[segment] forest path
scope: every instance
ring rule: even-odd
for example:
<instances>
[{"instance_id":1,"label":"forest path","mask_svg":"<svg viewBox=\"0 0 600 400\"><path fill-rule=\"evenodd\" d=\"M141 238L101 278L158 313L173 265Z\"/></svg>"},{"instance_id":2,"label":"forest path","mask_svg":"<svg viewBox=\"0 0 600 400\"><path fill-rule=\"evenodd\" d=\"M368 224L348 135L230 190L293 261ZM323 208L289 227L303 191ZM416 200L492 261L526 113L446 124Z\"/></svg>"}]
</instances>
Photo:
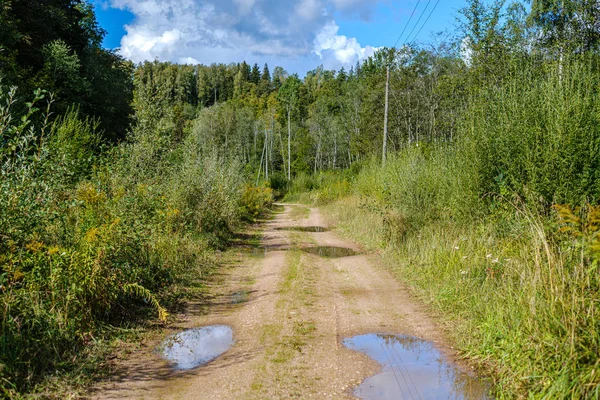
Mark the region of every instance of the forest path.
<instances>
[{"instance_id":1,"label":"forest path","mask_svg":"<svg viewBox=\"0 0 600 400\"><path fill-rule=\"evenodd\" d=\"M92 392L91 397L101 399L205 399L352 398L352 388L382 368L364 354L349 350L340 343L344 338L367 333L389 333L411 335L433 342L451 361L455 356L437 325L380 262L377 255L362 253L360 247L328 230L318 209L297 205L286 204L273 220L266 222L263 227L260 247L252 252L241 252L235 265L226 272L219 291L207 309L200 310L192 304L176 325L169 328L173 332L193 327L225 323L233 328L235 344L225 354L206 365L189 371L173 371L155 350L163 336L146 345L118 365L119 372ZM244 302L231 300L241 293L245 294Z\"/></svg>"}]
</instances>

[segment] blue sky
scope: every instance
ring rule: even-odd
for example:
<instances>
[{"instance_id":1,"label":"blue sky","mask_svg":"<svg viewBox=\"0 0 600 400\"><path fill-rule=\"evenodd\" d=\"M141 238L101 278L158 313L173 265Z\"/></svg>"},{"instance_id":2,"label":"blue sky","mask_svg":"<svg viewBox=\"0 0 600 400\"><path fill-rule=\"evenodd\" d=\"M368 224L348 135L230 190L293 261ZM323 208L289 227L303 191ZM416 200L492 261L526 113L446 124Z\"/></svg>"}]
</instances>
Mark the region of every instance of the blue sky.
<instances>
[{"instance_id":1,"label":"blue sky","mask_svg":"<svg viewBox=\"0 0 600 400\"><path fill-rule=\"evenodd\" d=\"M156 59L181 63L248 62L267 63L272 67L279 64L289 71L301 74L321 64L333 69L349 66L369 56L380 46L393 46L405 26L417 4L416 12L398 45L413 38L420 43L430 42L432 33L445 30L455 30L457 9L464 5L464 0L405 0L397 1L383 0L143 0L92 0L100 24L108 33L103 44L108 48L119 48L122 55L136 62ZM424 23L433 10L430 19Z\"/></svg>"}]
</instances>

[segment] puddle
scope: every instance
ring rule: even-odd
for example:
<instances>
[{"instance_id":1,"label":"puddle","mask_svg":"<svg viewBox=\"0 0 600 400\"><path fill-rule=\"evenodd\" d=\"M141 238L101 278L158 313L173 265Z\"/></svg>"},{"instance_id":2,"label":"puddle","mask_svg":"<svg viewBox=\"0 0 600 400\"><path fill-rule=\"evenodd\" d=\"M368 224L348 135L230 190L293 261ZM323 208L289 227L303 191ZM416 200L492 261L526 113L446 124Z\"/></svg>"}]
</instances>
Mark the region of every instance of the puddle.
<instances>
[{"instance_id":1,"label":"puddle","mask_svg":"<svg viewBox=\"0 0 600 400\"><path fill-rule=\"evenodd\" d=\"M285 211L285 207L283 205L275 204L271 208L273 212L277 213L281 213Z\"/></svg>"},{"instance_id":2,"label":"puddle","mask_svg":"<svg viewBox=\"0 0 600 400\"><path fill-rule=\"evenodd\" d=\"M313 247L303 248L302 251L322 257L327 258L340 258L353 256L360 254L349 248L326 246L320 246L318 247Z\"/></svg>"},{"instance_id":3,"label":"puddle","mask_svg":"<svg viewBox=\"0 0 600 400\"><path fill-rule=\"evenodd\" d=\"M233 333L230 327L223 325L215 325L187 330L172 336L166 338L161 347L162 356L173 363L175 368L181 370L188 370L205 364L215 359L229 349L233 343Z\"/></svg>"},{"instance_id":4,"label":"puddle","mask_svg":"<svg viewBox=\"0 0 600 400\"><path fill-rule=\"evenodd\" d=\"M249 298L249 292L247 291L238 291L240 292L236 292L231 295L231 304L239 304L247 302Z\"/></svg>"},{"instance_id":5,"label":"puddle","mask_svg":"<svg viewBox=\"0 0 600 400\"><path fill-rule=\"evenodd\" d=\"M256 257L262 257L266 256L267 250L267 248L265 247L253 247L250 252L251 252L252 255Z\"/></svg>"},{"instance_id":6,"label":"puddle","mask_svg":"<svg viewBox=\"0 0 600 400\"><path fill-rule=\"evenodd\" d=\"M433 343L409 336L397 335L385 335L369 334L346 339L342 342L348 348L365 353L383 365L382 372L365 380L362 384L355 389L354 393L358 398L371 400L378 399L450 399L457 400L462 399L471 400L492 399L488 393L488 388L484 382L461 371L454 365L447 362L444 357L435 347Z\"/></svg>"},{"instance_id":7,"label":"puddle","mask_svg":"<svg viewBox=\"0 0 600 400\"><path fill-rule=\"evenodd\" d=\"M328 232L329 230L330 229L324 227L318 226L308 226L306 227L285 227L275 228L275 230L282 231L293 231L304 232L317 233Z\"/></svg>"}]
</instances>

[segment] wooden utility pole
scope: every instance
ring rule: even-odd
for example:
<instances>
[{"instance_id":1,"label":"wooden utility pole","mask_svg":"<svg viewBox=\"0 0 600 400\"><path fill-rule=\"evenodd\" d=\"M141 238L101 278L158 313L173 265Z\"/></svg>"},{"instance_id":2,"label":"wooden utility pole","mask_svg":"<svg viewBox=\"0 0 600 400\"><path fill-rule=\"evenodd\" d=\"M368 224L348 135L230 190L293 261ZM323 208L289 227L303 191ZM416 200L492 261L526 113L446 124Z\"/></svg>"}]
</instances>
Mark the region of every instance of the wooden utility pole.
<instances>
[{"instance_id":1,"label":"wooden utility pole","mask_svg":"<svg viewBox=\"0 0 600 400\"><path fill-rule=\"evenodd\" d=\"M265 129L265 176L267 181L269 181L269 153L268 132L266 128Z\"/></svg>"},{"instance_id":2,"label":"wooden utility pole","mask_svg":"<svg viewBox=\"0 0 600 400\"><path fill-rule=\"evenodd\" d=\"M288 181L291 181L291 104L288 109Z\"/></svg>"},{"instance_id":3,"label":"wooden utility pole","mask_svg":"<svg viewBox=\"0 0 600 400\"><path fill-rule=\"evenodd\" d=\"M382 159L382 165L385 165L386 161L387 146L388 128L388 120L389 98L389 89L390 71L389 64L386 68L386 77L385 100L384 124L383 142Z\"/></svg>"}]
</instances>

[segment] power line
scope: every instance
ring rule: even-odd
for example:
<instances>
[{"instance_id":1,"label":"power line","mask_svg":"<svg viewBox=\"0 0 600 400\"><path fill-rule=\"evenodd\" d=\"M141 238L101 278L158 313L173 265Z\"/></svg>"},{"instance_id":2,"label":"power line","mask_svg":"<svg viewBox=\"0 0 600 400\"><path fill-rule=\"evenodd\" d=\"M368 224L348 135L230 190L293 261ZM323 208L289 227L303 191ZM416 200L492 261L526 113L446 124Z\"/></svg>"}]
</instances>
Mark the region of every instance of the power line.
<instances>
[{"instance_id":1,"label":"power line","mask_svg":"<svg viewBox=\"0 0 600 400\"><path fill-rule=\"evenodd\" d=\"M440 2L440 0L437 0L437 1L427 18L424 23L421 27L417 33L409 43L413 42L418 36L422 30L429 20L435 10Z\"/></svg>"},{"instance_id":2,"label":"power line","mask_svg":"<svg viewBox=\"0 0 600 400\"><path fill-rule=\"evenodd\" d=\"M418 25L429 6L431 2L431 0L428 0L427 4L421 14L415 25L409 34L408 33L407 39L410 37ZM407 44L407 40L405 40L403 45Z\"/></svg>"},{"instance_id":3,"label":"power line","mask_svg":"<svg viewBox=\"0 0 600 400\"><path fill-rule=\"evenodd\" d=\"M417 3L414 8L410 17L400 35L394 45L393 47L394 49L404 34L412 19L419 5L421 0L418 0Z\"/></svg>"}]
</instances>

